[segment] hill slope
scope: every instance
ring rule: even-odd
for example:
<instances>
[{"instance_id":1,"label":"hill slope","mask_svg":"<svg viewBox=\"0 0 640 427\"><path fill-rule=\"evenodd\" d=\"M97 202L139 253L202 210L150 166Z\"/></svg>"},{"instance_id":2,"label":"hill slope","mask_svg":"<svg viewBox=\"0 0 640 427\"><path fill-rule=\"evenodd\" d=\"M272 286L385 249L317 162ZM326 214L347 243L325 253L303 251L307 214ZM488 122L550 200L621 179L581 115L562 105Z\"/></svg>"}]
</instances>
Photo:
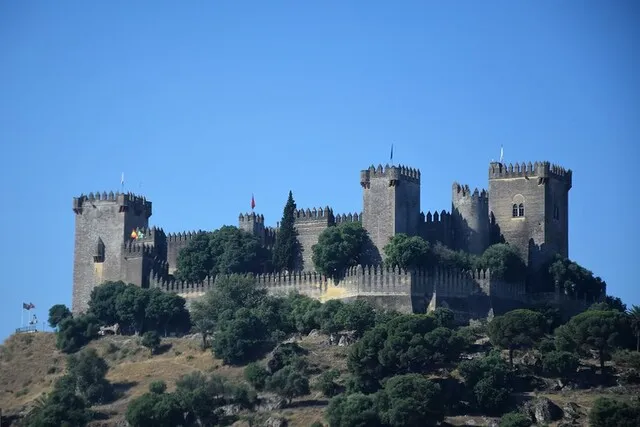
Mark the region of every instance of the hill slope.
<instances>
[{"instance_id":1,"label":"hill slope","mask_svg":"<svg viewBox=\"0 0 640 427\"><path fill-rule=\"evenodd\" d=\"M175 388L175 382L180 376L195 371L218 374L235 381L243 381L243 367L224 366L221 361L213 358L210 351L200 351L200 336L164 339L162 353L151 356L148 349L141 346L137 337L107 336L89 344L109 363L107 378L121 394L120 398L111 404L95 407L107 419L94 422L93 426L125 426L124 414L131 399L148 391L149 384L155 380L162 379L167 383L169 392ZM42 393L49 390L56 379L64 373L66 356L55 348L55 335L51 333L12 335L0 348L0 407L5 418L5 423L18 414L28 411ZM287 418L289 426L307 427L316 421L321 421L329 400L313 390L311 395L295 400L285 408L264 407L253 415L253 425L259 425L270 417ZM554 391L552 386L536 393L536 396L549 398L563 409L571 402L581 415L569 425L587 425L586 415L596 397L630 394L629 387L600 387L596 389ZM320 372L334 367L346 374L347 347L327 345L327 336L315 335L301 338L298 343L309 351L308 358L311 365L317 367ZM446 419L451 425L491 425L492 419L487 417L458 416ZM236 422L235 426L250 426L246 419ZM549 425L563 425L564 420ZM634 387L631 393L640 391ZM527 393L530 397L535 393Z\"/></svg>"}]
</instances>

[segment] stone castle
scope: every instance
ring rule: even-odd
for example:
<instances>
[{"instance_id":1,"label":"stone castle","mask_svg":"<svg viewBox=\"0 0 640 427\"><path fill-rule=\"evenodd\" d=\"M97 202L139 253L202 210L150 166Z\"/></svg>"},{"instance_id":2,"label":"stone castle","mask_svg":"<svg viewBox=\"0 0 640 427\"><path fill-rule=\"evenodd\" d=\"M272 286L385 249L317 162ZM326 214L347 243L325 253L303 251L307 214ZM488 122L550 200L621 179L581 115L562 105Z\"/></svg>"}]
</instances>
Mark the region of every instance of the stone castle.
<instances>
[{"instance_id":1,"label":"stone castle","mask_svg":"<svg viewBox=\"0 0 640 427\"><path fill-rule=\"evenodd\" d=\"M302 251L302 264L297 272L257 275L257 282L274 293L294 290L321 300L367 298L383 306L405 311L423 311L439 306L449 307L461 318L487 317L492 312L539 300L569 303L570 298L558 291L547 294L529 294L524 283L504 283L492 278L490 271L408 271L378 267L357 267L348 271L344 279L337 283L313 271L310 251L324 228L344 222L362 222L380 255L389 239L399 233L421 236L430 242L439 242L453 249L480 254L492 243L504 241L518 248L529 267L535 269L557 253L568 258L568 196L572 183L572 172L548 162L509 165L491 161L488 172L489 189L471 191L468 185L453 183L451 211L422 213L420 209L420 170L401 166L371 167L360 172L363 200L362 213L336 214L330 207L296 210L295 223ZM127 193L102 192L74 197L75 239L72 307L75 313L86 310L91 290L104 281L122 281L145 287L157 287L190 298L200 296L214 285L215 278L207 278L201 283L183 283L173 277L179 252L198 232L165 233L160 227L148 227L153 205L143 197ZM277 229L266 226L262 214L240 214L238 227L258 237L265 246L274 245ZM132 229L141 231L135 240L131 235Z\"/></svg>"}]
</instances>

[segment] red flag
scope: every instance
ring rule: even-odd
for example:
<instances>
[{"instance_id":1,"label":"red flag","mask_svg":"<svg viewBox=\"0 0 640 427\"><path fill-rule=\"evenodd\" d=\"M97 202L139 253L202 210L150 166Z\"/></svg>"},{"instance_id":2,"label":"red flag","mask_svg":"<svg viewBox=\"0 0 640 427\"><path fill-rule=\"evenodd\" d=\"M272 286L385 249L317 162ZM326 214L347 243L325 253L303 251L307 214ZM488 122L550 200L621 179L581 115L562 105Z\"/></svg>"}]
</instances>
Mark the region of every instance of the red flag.
<instances>
[{"instance_id":1,"label":"red flag","mask_svg":"<svg viewBox=\"0 0 640 427\"><path fill-rule=\"evenodd\" d=\"M252 211L255 207L255 202L253 194L252 193L251 206Z\"/></svg>"}]
</instances>

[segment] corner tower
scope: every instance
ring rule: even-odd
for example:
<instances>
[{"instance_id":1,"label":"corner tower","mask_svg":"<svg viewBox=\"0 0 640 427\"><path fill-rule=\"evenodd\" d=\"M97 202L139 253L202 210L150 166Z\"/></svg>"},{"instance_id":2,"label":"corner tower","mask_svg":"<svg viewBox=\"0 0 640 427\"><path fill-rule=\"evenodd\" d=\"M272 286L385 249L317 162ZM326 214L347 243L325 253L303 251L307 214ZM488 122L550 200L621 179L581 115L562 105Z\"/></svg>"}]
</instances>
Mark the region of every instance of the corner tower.
<instances>
[{"instance_id":1,"label":"corner tower","mask_svg":"<svg viewBox=\"0 0 640 427\"><path fill-rule=\"evenodd\" d=\"M387 166L383 169L380 164L376 169L373 165L366 170L361 171L361 185L363 189L363 207L362 222L363 226L368 232L374 244L382 257L384 247L395 234L404 233L411 235L418 235L419 231L420 209L420 171L402 166Z\"/></svg>"},{"instance_id":2,"label":"corner tower","mask_svg":"<svg viewBox=\"0 0 640 427\"><path fill-rule=\"evenodd\" d=\"M487 193L484 189L480 191L476 188L472 193L468 185L461 185L454 181L452 188L452 215L454 239L454 249L477 254L482 254L489 244L489 198Z\"/></svg>"},{"instance_id":3,"label":"corner tower","mask_svg":"<svg viewBox=\"0 0 640 427\"><path fill-rule=\"evenodd\" d=\"M528 265L536 272L556 252L568 258L568 210L569 206L568 197L572 184L572 171L546 162L510 165L493 162L489 166L489 211L497 229L506 242L517 247L520 251Z\"/></svg>"},{"instance_id":4,"label":"corner tower","mask_svg":"<svg viewBox=\"0 0 640 427\"><path fill-rule=\"evenodd\" d=\"M121 280L125 273L125 261L123 257L124 243L130 239L130 234L135 228L148 228L148 220L152 213L152 203L141 197L132 194L110 193L103 192L94 194L82 195L73 199L73 210L75 214L75 233L72 311L78 313L86 311L92 289L105 281L114 280Z\"/></svg>"}]
</instances>

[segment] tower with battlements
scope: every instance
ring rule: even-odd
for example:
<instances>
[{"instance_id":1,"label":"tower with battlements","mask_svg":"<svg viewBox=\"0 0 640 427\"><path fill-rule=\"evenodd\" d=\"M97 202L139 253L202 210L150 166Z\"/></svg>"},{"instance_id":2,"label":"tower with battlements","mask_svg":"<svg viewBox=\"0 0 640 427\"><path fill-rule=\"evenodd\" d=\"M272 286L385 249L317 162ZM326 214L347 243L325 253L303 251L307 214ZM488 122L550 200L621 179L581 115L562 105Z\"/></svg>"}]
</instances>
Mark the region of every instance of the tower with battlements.
<instances>
[{"instance_id":1,"label":"tower with battlements","mask_svg":"<svg viewBox=\"0 0 640 427\"><path fill-rule=\"evenodd\" d=\"M522 256L532 270L537 270L555 254L559 253L564 257L568 257L568 227L569 191L572 186L572 171L546 162L509 165L493 162L489 168L489 213L498 233L508 243L518 248Z\"/></svg>"},{"instance_id":2,"label":"tower with battlements","mask_svg":"<svg viewBox=\"0 0 640 427\"><path fill-rule=\"evenodd\" d=\"M387 166L383 168L380 164L376 169L373 165L360 173L360 183L363 189L363 206L362 225L367 231L379 253L384 258L383 248L395 234L404 233L410 235L418 235L420 231L420 174L418 170L401 166Z\"/></svg>"},{"instance_id":3,"label":"tower with battlements","mask_svg":"<svg viewBox=\"0 0 640 427\"><path fill-rule=\"evenodd\" d=\"M152 213L152 203L143 198L132 194L108 193L104 192L80 196L73 199L73 210L75 214L75 231L72 308L74 312L83 311L88 301L93 287L105 281L114 280L132 279L134 267L127 269L124 244L129 238L131 231L137 228L148 228L148 220ZM135 253L136 257L141 258L143 254Z\"/></svg>"},{"instance_id":4,"label":"tower with battlements","mask_svg":"<svg viewBox=\"0 0 640 427\"><path fill-rule=\"evenodd\" d=\"M279 289L305 289L309 295L319 295L323 298L356 298L359 292L378 298L379 302L403 300L402 307L424 307L427 299L429 307L438 301L470 306L481 299L494 308L502 298L502 307L514 306L507 301L527 298L521 284L488 283L489 272L474 273L468 286L450 278L459 276L459 272L441 271L427 285L418 273L355 269L348 275L355 285L343 295L313 270L312 249L326 228L350 222L360 222L369 235L378 253L371 263L380 263L384 256L384 248L392 237L400 233L422 237L433 244L439 243L450 248L480 255L492 244L501 240L516 247L532 270L538 270L556 253L568 258L568 194L572 184L572 172L546 162L513 165L491 162L489 168L489 190L471 190L469 186L453 182L451 211L420 212L420 170L402 166L372 166L360 172L362 192L362 212L336 214L331 207L297 209L293 217L300 244L302 263L296 272L282 272L260 279L275 292ZM73 312L85 312L92 288L106 281L122 281L144 287L154 287L191 296L198 295L214 286L215 278L210 277L201 283L185 283L174 278L180 252L205 231L169 233L148 224L152 211L151 203L141 196L117 193L93 193L74 198L75 228ZM253 212L238 215L238 228L257 237L264 247L272 247L277 237L277 227L266 225L264 216ZM131 235L132 230L140 230L134 240Z\"/></svg>"}]
</instances>

